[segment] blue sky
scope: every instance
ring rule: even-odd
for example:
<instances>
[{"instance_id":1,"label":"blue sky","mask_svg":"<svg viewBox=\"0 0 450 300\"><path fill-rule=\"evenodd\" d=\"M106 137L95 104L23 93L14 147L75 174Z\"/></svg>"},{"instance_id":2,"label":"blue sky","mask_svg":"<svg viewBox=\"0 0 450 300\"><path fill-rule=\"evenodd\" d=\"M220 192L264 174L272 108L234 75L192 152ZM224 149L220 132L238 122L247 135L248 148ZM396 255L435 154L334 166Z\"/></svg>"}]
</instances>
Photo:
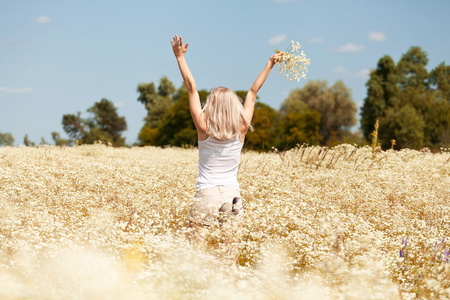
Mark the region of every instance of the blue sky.
<instances>
[{"instance_id":1,"label":"blue sky","mask_svg":"<svg viewBox=\"0 0 450 300\"><path fill-rule=\"evenodd\" d=\"M87 117L86 109L104 97L115 103L121 116L125 116L129 127L125 134L127 144L134 144L147 111L137 100L136 86L142 82L158 82L162 76L167 76L178 88L182 82L170 45L171 36L177 34L190 43L186 57L199 89L209 89L221 85L236 90L247 90L262 69L275 48L283 50L288 47L290 40L298 41L311 62L306 79L298 83L285 81L274 69L259 94L260 101L278 109L291 90L302 87L308 80L327 80L330 86L337 80L342 80L352 91L353 99L359 108L365 98L368 75L383 55L390 55L396 63L411 46L419 46L428 53L429 71L443 61L450 63L450 17L450 1L441 0L427 1L300 0L296 1L282 0L224 0L108 1L101 0L79 1L0 0L0 133L11 132L17 145L22 144L26 133L33 142L40 143L42 137L52 143L51 132L56 130L65 136L61 123L63 114L82 112L82 116Z\"/></svg>"}]
</instances>

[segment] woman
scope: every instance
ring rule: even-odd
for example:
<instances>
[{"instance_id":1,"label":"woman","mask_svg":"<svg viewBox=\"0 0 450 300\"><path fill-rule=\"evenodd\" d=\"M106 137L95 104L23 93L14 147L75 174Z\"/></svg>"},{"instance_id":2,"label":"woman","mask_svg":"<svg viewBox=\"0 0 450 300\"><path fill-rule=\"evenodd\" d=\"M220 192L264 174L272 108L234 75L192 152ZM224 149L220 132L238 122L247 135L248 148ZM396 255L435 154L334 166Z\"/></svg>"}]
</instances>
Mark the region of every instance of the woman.
<instances>
[{"instance_id":1,"label":"woman","mask_svg":"<svg viewBox=\"0 0 450 300\"><path fill-rule=\"evenodd\" d=\"M252 129L251 125L257 93L265 81L276 62L283 52L272 55L264 68L248 91L243 106L241 100L233 91L224 87L219 87L212 90L203 109L201 105L194 78L189 69L184 55L187 51L189 43L183 44L182 38L175 35L171 43L183 79L188 92L190 112L198 134L199 156L199 174L197 182L197 190L191 212L191 223L207 225L217 221L221 223L232 215L240 224L243 214L243 207L240 196L239 185L237 181L237 174L241 151L247 131Z\"/></svg>"}]
</instances>

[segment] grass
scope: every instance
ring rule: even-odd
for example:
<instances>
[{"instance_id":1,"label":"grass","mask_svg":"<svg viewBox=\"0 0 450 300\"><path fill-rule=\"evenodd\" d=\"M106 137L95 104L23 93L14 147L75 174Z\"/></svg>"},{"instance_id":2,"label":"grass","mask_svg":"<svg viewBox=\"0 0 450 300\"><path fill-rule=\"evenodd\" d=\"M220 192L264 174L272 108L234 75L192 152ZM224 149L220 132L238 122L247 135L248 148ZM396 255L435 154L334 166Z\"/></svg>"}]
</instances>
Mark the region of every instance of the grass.
<instances>
[{"instance_id":1,"label":"grass","mask_svg":"<svg viewBox=\"0 0 450 300\"><path fill-rule=\"evenodd\" d=\"M450 273L448 260L450 177L450 154L446 151L434 153L410 150L392 151L378 151L374 159L372 147L355 147L347 144L331 148L301 145L282 153L243 153L238 178L245 207L245 219L241 232L230 232L214 226L203 229L205 244L190 244L189 212L198 172L198 151L193 149L143 147L126 149L97 145L63 148L48 146L34 147L0 148L0 299L181 299L296 299L379 299L450 298ZM238 253L240 266L236 266L225 245L230 235L240 236L232 241Z\"/></svg>"}]
</instances>

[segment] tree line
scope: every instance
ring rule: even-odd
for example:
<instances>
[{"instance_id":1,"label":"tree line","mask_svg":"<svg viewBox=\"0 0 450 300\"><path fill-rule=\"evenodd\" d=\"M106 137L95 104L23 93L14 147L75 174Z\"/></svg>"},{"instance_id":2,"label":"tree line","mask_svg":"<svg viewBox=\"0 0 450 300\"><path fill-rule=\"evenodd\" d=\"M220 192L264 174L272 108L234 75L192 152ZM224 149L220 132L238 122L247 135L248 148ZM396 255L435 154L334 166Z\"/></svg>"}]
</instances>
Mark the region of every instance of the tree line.
<instances>
[{"instance_id":1,"label":"tree line","mask_svg":"<svg viewBox=\"0 0 450 300\"><path fill-rule=\"evenodd\" d=\"M379 120L378 138L381 142L382 148L389 148L393 146L397 149L405 147L417 149L424 147L436 149L442 147L446 148L450 147L450 67L443 62L429 72L426 68L428 61L427 54L419 47L411 47L401 58L397 65L390 56L386 55L379 60L376 69L372 70L367 85L367 95L361 110L361 128L365 139L370 140L375 122Z\"/></svg>"},{"instance_id":2,"label":"tree line","mask_svg":"<svg viewBox=\"0 0 450 300\"><path fill-rule=\"evenodd\" d=\"M330 86L324 80L310 81L301 88L293 90L283 102L278 110L258 101L255 106L254 116L252 122L256 131L247 133L245 148L256 150L268 150L274 147L281 150L288 149L300 144L333 146L342 143L349 143L361 145L370 143L375 123L379 123L378 138L381 147L399 149L405 147L418 149L424 147L435 148L450 147L450 66L441 63L429 73L426 68L428 61L427 54L419 47L411 47L401 58L397 64L387 55L381 58L367 81L367 94L360 112L360 122L362 133L350 131L356 123L357 108L352 98L351 92L341 80ZM197 134L189 112L188 94L184 84L177 89L167 77L162 77L157 87L154 82L137 85L138 101L144 105L147 115L138 136L138 145L168 146L196 146ZM81 119L81 113L63 115L62 126L69 138L64 140L58 132L51 132L55 145L91 144L100 141L116 146L125 146L125 139L121 136L127 128L126 119L118 115L117 109L112 102L106 99L102 99L87 110L91 117ZM0 133L0 145L12 145L15 141L10 133ZM200 90L199 95L203 104L206 100L209 90ZM238 90L236 93L241 99L245 99L246 91ZM28 146L35 145L25 135L24 144ZM41 144L47 143L43 138Z\"/></svg>"},{"instance_id":3,"label":"tree line","mask_svg":"<svg viewBox=\"0 0 450 300\"><path fill-rule=\"evenodd\" d=\"M356 124L356 106L351 97L351 93L341 80L329 87L326 81L309 81L303 88L292 91L279 110L273 108L261 102L257 101L252 122L256 131L247 133L245 147L249 149L260 150L276 148L283 149L292 147L299 143L331 145L358 140L358 136L350 132L350 127ZM153 82L139 84L137 89L139 93L138 101L143 103L148 113L138 137L139 145L152 145L159 146L172 145L176 146L195 145L197 138L197 133L189 112L189 106L187 90L183 85L177 90L167 77L162 77L157 87ZM205 102L209 91L200 89L199 94L201 102ZM241 99L245 99L247 91L234 91Z\"/></svg>"},{"instance_id":4,"label":"tree line","mask_svg":"<svg viewBox=\"0 0 450 300\"><path fill-rule=\"evenodd\" d=\"M126 119L118 115L117 109L112 102L104 98L97 102L91 107L86 110L91 116L87 118L81 118L81 113L71 114L64 114L62 120L63 129L69 137L67 140L61 137L60 133L55 131L51 133L55 145L62 146L66 146L88 144L93 144L98 141L118 147L125 146L125 138L121 135L127 128ZM0 146L13 146L14 139L10 133L0 134ZM25 146L33 146L37 145L33 141L29 140L28 135L25 135L23 142ZM43 137L40 144L49 144Z\"/></svg>"}]
</instances>

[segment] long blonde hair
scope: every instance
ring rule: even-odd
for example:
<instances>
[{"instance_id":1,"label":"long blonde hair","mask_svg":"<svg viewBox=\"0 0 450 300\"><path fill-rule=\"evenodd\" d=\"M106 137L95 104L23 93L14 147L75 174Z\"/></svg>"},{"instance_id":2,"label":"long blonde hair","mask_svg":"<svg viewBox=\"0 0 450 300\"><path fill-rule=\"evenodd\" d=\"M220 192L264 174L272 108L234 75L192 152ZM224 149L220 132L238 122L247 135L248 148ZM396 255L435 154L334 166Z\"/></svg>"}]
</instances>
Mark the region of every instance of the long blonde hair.
<instances>
[{"instance_id":1,"label":"long blonde hair","mask_svg":"<svg viewBox=\"0 0 450 300\"><path fill-rule=\"evenodd\" d=\"M210 94L208 95L206 103L203 109L205 116L207 126L206 133L210 136L219 140L227 140L239 136L243 125L252 131L253 127L247 119L244 113L244 109L242 103L242 99L237 96L233 91L225 87L218 87L211 90Z\"/></svg>"}]
</instances>

